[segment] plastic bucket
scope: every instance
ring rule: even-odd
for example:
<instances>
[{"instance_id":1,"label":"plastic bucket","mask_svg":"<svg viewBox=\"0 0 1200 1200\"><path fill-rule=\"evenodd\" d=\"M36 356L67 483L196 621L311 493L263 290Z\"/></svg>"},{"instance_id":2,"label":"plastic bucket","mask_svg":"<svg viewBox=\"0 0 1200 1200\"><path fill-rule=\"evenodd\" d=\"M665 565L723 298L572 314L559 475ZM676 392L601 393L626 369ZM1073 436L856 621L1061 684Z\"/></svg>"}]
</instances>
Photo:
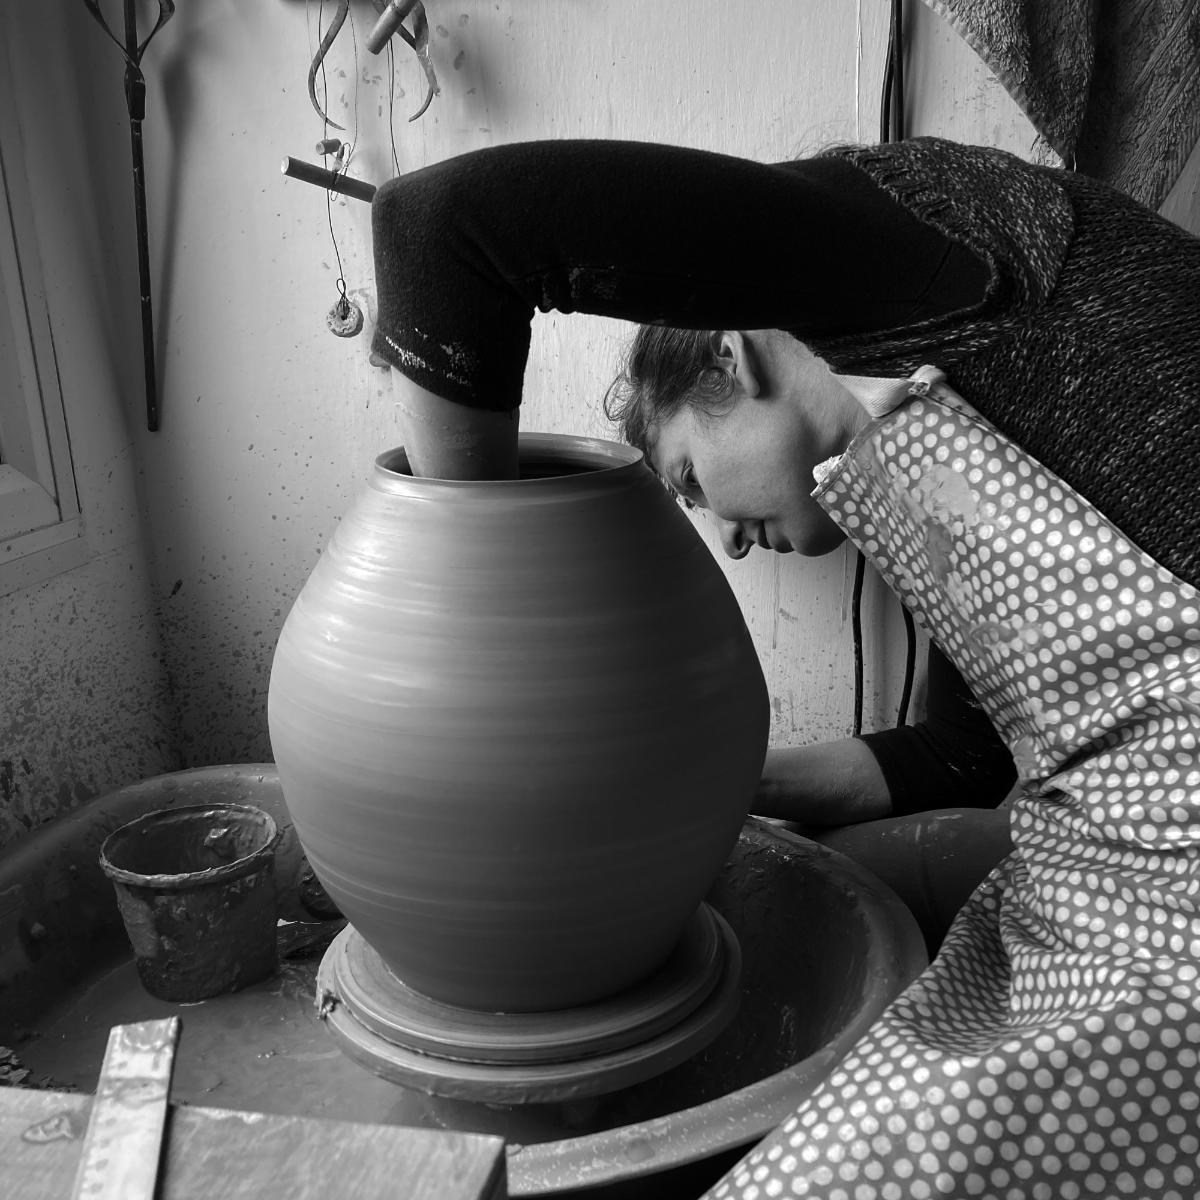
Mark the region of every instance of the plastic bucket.
<instances>
[{"instance_id":1,"label":"plastic bucket","mask_svg":"<svg viewBox=\"0 0 1200 1200\"><path fill-rule=\"evenodd\" d=\"M279 834L272 816L256 807L221 803L150 812L117 829L104 840L99 864L114 884L119 907L135 956L139 978L148 993L168 1001L194 1001L235 990L273 975L277 969L274 851Z\"/></svg>"}]
</instances>

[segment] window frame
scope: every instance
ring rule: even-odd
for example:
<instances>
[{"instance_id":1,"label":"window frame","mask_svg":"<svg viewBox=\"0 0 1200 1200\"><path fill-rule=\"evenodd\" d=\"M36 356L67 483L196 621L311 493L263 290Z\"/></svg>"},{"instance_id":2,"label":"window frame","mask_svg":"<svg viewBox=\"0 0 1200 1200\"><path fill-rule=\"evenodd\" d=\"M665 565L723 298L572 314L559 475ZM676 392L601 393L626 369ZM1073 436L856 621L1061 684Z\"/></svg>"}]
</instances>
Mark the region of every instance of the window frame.
<instances>
[{"instance_id":1,"label":"window frame","mask_svg":"<svg viewBox=\"0 0 1200 1200\"><path fill-rule=\"evenodd\" d=\"M89 556L80 506L32 203L18 122L0 122L0 324L0 349L9 361L0 380L0 597L25 588L84 563ZM17 113L8 54L0 49L0 112Z\"/></svg>"}]
</instances>

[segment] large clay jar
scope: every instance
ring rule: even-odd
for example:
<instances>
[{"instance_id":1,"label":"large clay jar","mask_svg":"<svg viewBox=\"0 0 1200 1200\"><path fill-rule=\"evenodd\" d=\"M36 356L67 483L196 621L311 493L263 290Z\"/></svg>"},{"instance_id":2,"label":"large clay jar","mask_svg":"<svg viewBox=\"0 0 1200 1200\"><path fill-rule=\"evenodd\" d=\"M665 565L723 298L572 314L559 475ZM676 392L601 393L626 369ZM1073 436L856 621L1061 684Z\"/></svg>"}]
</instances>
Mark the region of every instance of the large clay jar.
<instances>
[{"instance_id":1,"label":"large clay jar","mask_svg":"<svg viewBox=\"0 0 1200 1200\"><path fill-rule=\"evenodd\" d=\"M757 656L735 598L708 549L637 451L615 443L565 436L521 435L519 480L470 482L413 478L402 449L380 456L368 486L338 527L286 621L276 650L269 692L270 735L287 806L314 872L357 930L407 986L445 1003L492 1011L553 1010L598 1001L648 976L668 956L736 841L760 776L769 725L767 692Z\"/></svg>"}]
</instances>

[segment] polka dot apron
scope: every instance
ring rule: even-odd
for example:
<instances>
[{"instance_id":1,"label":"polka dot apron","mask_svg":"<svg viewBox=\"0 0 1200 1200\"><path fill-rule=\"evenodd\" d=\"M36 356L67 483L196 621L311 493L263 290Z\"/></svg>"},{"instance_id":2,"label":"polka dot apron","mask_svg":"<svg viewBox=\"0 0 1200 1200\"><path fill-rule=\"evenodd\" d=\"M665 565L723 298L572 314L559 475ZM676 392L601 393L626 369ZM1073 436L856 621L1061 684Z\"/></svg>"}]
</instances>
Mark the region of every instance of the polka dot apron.
<instances>
[{"instance_id":1,"label":"polka dot apron","mask_svg":"<svg viewBox=\"0 0 1200 1200\"><path fill-rule=\"evenodd\" d=\"M962 672L1016 758L1023 788L1012 809L1013 854L992 872L960 912L933 964L896 1000L813 1095L708 1193L716 1200L815 1195L833 1200L895 1200L938 1196L1060 1200L1090 1196L1192 1199L1200 1194L1200 607L1197 592L1137 549L1081 496L974 414L933 369L925 368L902 387L903 402L865 428L823 475L814 494Z\"/></svg>"}]
</instances>

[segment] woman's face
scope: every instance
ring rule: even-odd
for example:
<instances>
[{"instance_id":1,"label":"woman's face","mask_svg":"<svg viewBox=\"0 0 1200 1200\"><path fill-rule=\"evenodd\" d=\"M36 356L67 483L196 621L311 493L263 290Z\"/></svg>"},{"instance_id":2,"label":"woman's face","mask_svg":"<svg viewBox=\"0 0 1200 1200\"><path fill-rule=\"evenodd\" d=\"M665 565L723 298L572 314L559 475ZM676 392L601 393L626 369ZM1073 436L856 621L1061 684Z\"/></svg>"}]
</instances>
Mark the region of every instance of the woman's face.
<instances>
[{"instance_id":1,"label":"woman's face","mask_svg":"<svg viewBox=\"0 0 1200 1200\"><path fill-rule=\"evenodd\" d=\"M753 376L734 370L733 394L725 406L711 415L688 406L659 424L650 457L656 471L688 501L709 510L717 518L724 548L731 557L742 558L753 545L811 556L826 554L844 541L842 532L812 497L814 466L843 451L864 417L863 410L820 361L807 353L784 371L772 372L759 362Z\"/></svg>"}]
</instances>

